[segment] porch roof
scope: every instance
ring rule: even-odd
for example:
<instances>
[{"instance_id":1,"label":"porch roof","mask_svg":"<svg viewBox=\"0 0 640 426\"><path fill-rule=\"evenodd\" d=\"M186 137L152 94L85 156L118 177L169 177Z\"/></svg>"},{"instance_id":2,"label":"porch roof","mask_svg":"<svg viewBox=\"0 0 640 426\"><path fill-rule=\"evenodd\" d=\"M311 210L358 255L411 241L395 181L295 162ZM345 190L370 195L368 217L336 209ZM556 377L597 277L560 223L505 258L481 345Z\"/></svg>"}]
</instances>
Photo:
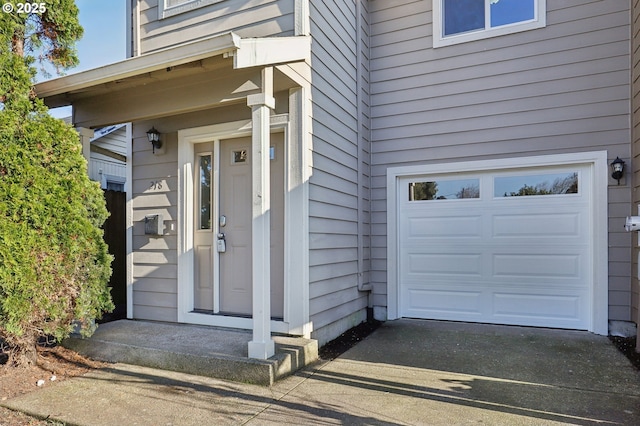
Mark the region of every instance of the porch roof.
<instances>
[{"instance_id":1,"label":"porch roof","mask_svg":"<svg viewBox=\"0 0 640 426\"><path fill-rule=\"evenodd\" d=\"M274 65L284 63L310 60L310 38L306 36L259 38L243 38L232 32L228 32L135 57L101 67L42 82L35 85L36 92L50 108L72 105L75 93L80 93L84 96L90 95L94 91L98 93L100 88L106 84L120 82L153 72L186 64L221 55L233 57L233 65L235 69Z\"/></svg>"}]
</instances>

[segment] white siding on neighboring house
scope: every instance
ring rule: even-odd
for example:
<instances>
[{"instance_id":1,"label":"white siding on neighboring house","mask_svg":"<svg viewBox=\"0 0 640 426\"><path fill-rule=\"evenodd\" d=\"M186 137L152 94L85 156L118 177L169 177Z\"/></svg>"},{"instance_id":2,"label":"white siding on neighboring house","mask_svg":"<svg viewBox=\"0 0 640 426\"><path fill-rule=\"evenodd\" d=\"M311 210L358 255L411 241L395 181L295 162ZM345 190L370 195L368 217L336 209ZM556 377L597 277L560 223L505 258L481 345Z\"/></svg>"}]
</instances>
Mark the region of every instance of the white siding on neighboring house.
<instances>
[{"instance_id":1,"label":"white siding on neighboring house","mask_svg":"<svg viewBox=\"0 0 640 426\"><path fill-rule=\"evenodd\" d=\"M90 160L91 164L90 171L91 169L90 179L99 182L104 183L103 178L109 181L124 183L123 179L126 179L126 165L116 161L111 158L101 154L92 153Z\"/></svg>"},{"instance_id":2,"label":"white siding on neighboring house","mask_svg":"<svg viewBox=\"0 0 640 426\"><path fill-rule=\"evenodd\" d=\"M369 163L367 139L359 140L358 124L362 124L358 116L359 110L366 119L368 100L367 92L364 88L358 98L358 59L365 60L356 50L361 49L366 54L367 44L358 43L358 36L367 37L357 30L358 25L356 1L312 1L310 10L312 42L313 99L313 169L309 188L310 236L310 313L315 332L312 336L322 344L365 319L369 293L358 291L359 274L367 267L369 239L365 237L369 227L368 184ZM358 193L367 197L363 202L359 201ZM361 280L366 281L369 274L362 274ZM358 100L365 108L358 109ZM360 81L367 82L364 74ZM362 24L366 31L366 20ZM366 67L360 69L366 73Z\"/></svg>"},{"instance_id":3,"label":"white siding on neighboring house","mask_svg":"<svg viewBox=\"0 0 640 426\"><path fill-rule=\"evenodd\" d=\"M392 166L426 164L575 152L607 150L610 163L617 156L628 161L630 157L629 41L630 25L629 2L621 1L547 0L547 27L539 29L436 49L432 48L432 2L427 0L371 0L371 30L372 174L372 280L374 284L373 306L386 307L386 287L386 169ZM630 236L623 231L624 217L630 213L631 192L629 179L623 179L619 187L614 180L609 180L609 319L630 320Z\"/></svg>"},{"instance_id":4,"label":"white siding on neighboring house","mask_svg":"<svg viewBox=\"0 0 640 426\"><path fill-rule=\"evenodd\" d=\"M161 19L159 19L160 12L158 8L162 0L139 1L137 10L134 6L134 23L139 16L139 34L133 37L134 43L134 56L146 53L213 35L233 31L243 37L294 36L294 7L296 0L226 0L196 8ZM135 45L139 39L139 48Z\"/></svg>"},{"instance_id":5,"label":"white siding on neighboring house","mask_svg":"<svg viewBox=\"0 0 640 426\"><path fill-rule=\"evenodd\" d=\"M126 141L126 127L124 125L115 130L102 136L98 133L94 136L94 140L91 142L92 150L90 157L90 179L97 181L104 185L108 182L124 183L126 179L126 162L114 158L95 151L95 148L108 151L126 157L127 142Z\"/></svg>"}]
</instances>

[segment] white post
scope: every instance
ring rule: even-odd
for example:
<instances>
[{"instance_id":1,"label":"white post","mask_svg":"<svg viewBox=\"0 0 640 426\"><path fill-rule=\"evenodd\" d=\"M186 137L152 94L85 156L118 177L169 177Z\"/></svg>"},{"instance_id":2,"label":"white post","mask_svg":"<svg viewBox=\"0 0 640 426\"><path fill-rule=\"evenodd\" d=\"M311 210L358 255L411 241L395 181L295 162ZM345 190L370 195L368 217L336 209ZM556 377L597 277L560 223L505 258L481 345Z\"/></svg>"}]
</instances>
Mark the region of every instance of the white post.
<instances>
[{"instance_id":1,"label":"white post","mask_svg":"<svg viewBox=\"0 0 640 426\"><path fill-rule=\"evenodd\" d=\"M252 292L253 339L248 344L248 354L250 358L267 359L275 354L275 344L271 337L270 323L271 319L270 304L270 126L270 110L275 108L275 100L273 96L273 67L265 67L262 72L262 93L247 96L247 105L252 108L252 265Z\"/></svg>"},{"instance_id":2,"label":"white post","mask_svg":"<svg viewBox=\"0 0 640 426\"><path fill-rule=\"evenodd\" d=\"M78 132L82 146L82 152L87 162L87 169L89 176L91 176L91 172L90 168L91 164L90 159L90 141L92 137L93 139L94 134L94 130L81 127L76 128L77 133Z\"/></svg>"}]
</instances>

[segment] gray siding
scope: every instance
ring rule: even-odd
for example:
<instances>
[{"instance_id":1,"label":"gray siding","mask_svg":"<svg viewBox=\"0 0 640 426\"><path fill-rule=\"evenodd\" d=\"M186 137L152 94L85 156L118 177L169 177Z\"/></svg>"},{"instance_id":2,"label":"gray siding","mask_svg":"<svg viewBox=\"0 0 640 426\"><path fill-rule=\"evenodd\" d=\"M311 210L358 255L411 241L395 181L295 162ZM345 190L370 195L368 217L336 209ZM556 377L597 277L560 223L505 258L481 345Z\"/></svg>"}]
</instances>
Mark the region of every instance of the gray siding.
<instances>
[{"instance_id":1,"label":"gray siding","mask_svg":"<svg viewBox=\"0 0 640 426\"><path fill-rule=\"evenodd\" d=\"M309 192L310 232L310 279L310 314L315 330L313 336L323 343L363 320L365 309L368 305L368 294L358 290L359 265L366 265L368 254L368 239L364 237L368 227L368 201L360 202L357 194L369 192L367 140L360 140L359 126L362 122L357 113L364 114L369 101L366 90L358 95L358 60L364 59L357 49L369 50L367 43L358 43L358 35L367 36L358 31L358 24L356 2L352 0L332 0L328 1L311 1L310 10L312 42L313 166ZM366 107L358 108L358 100Z\"/></svg>"},{"instance_id":2,"label":"gray siding","mask_svg":"<svg viewBox=\"0 0 640 426\"><path fill-rule=\"evenodd\" d=\"M633 189L633 197L632 214L639 214L635 206L640 204L640 166L640 50L640 0L634 0L632 3L632 49L631 47L632 56L631 60L632 66L632 84L631 88L632 102L632 153L633 157L629 175ZM637 323L640 323L640 312L639 308L640 304L638 274L638 266L637 257L639 252L637 236L633 236L633 253L632 258L633 262L632 275L632 306L631 319ZM640 338L639 339L637 348L640 348ZM640 327L637 334L640 337Z\"/></svg>"},{"instance_id":3,"label":"gray siding","mask_svg":"<svg viewBox=\"0 0 640 426\"><path fill-rule=\"evenodd\" d=\"M177 258L178 164L177 130L235 120L249 119L252 110L241 104L229 107L165 117L160 120L135 123L133 127L133 181L132 185L133 217L133 313L134 319L142 319L166 321L177 321ZM162 213L165 225L165 235L158 237L144 235L144 215ZM162 134L164 154L154 155L145 133L154 125ZM160 182L163 188L151 188L151 182Z\"/></svg>"},{"instance_id":4,"label":"gray siding","mask_svg":"<svg viewBox=\"0 0 640 426\"><path fill-rule=\"evenodd\" d=\"M618 156L626 161L630 160L629 93L629 3L621 1L547 0L547 26L541 29L435 49L432 48L432 2L424 0L371 0L371 55L372 143L373 158L372 175L372 279L374 283L374 306L386 306L386 168L392 166L601 150L607 150L610 161ZM610 180L609 195L610 319L630 320L631 287L630 239L621 228L631 202L630 182L623 180L620 186Z\"/></svg>"},{"instance_id":5,"label":"gray siding","mask_svg":"<svg viewBox=\"0 0 640 426\"><path fill-rule=\"evenodd\" d=\"M295 0L227 0L197 8L159 20L158 0L147 0L140 3L139 18L139 38L141 54L206 37L217 34L233 31L244 37L294 36L294 6Z\"/></svg>"},{"instance_id":6,"label":"gray siding","mask_svg":"<svg viewBox=\"0 0 640 426\"><path fill-rule=\"evenodd\" d=\"M133 126L133 177L132 192L133 210L133 318L140 319L167 321L177 321L177 237L175 232L168 232L169 235L158 237L149 236L144 234L144 219L146 215L162 213L167 230L173 223L177 228L177 137L175 133L163 134L163 143L166 148L166 155L153 155L151 146L146 137L146 132L152 124L142 123ZM151 188L151 182L161 182L162 189Z\"/></svg>"}]
</instances>

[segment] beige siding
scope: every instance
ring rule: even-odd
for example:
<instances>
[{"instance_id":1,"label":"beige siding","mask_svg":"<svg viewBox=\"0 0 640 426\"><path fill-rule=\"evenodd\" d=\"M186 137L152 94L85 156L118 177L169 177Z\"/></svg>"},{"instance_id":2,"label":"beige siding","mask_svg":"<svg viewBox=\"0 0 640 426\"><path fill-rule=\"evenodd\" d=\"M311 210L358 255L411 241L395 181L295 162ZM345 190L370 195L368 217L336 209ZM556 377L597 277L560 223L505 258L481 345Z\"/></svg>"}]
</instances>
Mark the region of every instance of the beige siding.
<instances>
[{"instance_id":1,"label":"beige siding","mask_svg":"<svg viewBox=\"0 0 640 426\"><path fill-rule=\"evenodd\" d=\"M640 156L640 1L632 0L632 60L632 88L631 92L632 96L632 145L631 184L634 190L633 195L632 214L639 214L635 206L640 204ZM633 262L632 273L632 307L631 318L636 324L640 323L640 303L638 273L639 266L637 261L639 253L637 233L636 235L632 237L633 254L632 258ZM640 338L638 338L638 348L640 350ZM640 327L637 334L640 337Z\"/></svg>"},{"instance_id":2,"label":"beige siding","mask_svg":"<svg viewBox=\"0 0 640 426\"><path fill-rule=\"evenodd\" d=\"M295 0L227 0L197 8L159 20L159 0L147 0L140 3L139 22L140 53L145 53L217 34L233 31L243 37L294 36L294 10Z\"/></svg>"},{"instance_id":3,"label":"beige siding","mask_svg":"<svg viewBox=\"0 0 640 426\"><path fill-rule=\"evenodd\" d=\"M133 314L135 319L143 319L169 321L177 321L177 239L175 233L169 231L172 224L176 227L177 213L177 139L175 133L162 134L166 154L153 156L151 144L147 141L146 132L152 125L145 123L133 126L133 183L132 187L133 213ZM144 219L147 214L162 213L168 236L157 237L144 234ZM152 188L151 182L161 182L162 188Z\"/></svg>"},{"instance_id":4,"label":"beige siding","mask_svg":"<svg viewBox=\"0 0 640 426\"><path fill-rule=\"evenodd\" d=\"M355 0L333 0L329 1L311 1L310 14L311 19L313 87L313 170L309 188L310 236L310 314L315 330L313 336L324 342L335 337L362 319L364 310L368 305L368 292L358 291L358 281L367 284L368 274L364 273L368 265L368 214L369 168L368 137L358 126L368 130L368 91L362 87L367 81L367 69L357 61L365 62L368 51L366 9L362 11L363 20L357 18L357 5ZM363 42L357 42L360 35Z\"/></svg>"},{"instance_id":5,"label":"beige siding","mask_svg":"<svg viewBox=\"0 0 640 426\"><path fill-rule=\"evenodd\" d=\"M251 111L245 104L235 106L167 117L160 120L135 123L133 127L133 176L132 189L133 211L133 318L166 321L177 321L177 256L178 164L177 130L235 120L249 119ZM144 215L162 213L165 225L165 234L161 237L144 235ZM164 153L153 154L151 146L146 137L146 133L154 125L161 133ZM162 188L152 188L151 182L161 182Z\"/></svg>"},{"instance_id":6,"label":"beige siding","mask_svg":"<svg viewBox=\"0 0 640 426\"><path fill-rule=\"evenodd\" d=\"M617 157L630 161L629 94L629 19L628 1L547 0L547 28L435 49L432 48L432 2L420 0L372 0L371 49L372 149L374 160L372 170L372 207L374 306L386 306L386 169L390 166L422 164L586 151L607 150L610 161ZM630 320L631 287L630 239L622 228L631 200L630 181L622 179L620 187L611 179L609 189L610 319Z\"/></svg>"},{"instance_id":7,"label":"beige siding","mask_svg":"<svg viewBox=\"0 0 640 426\"><path fill-rule=\"evenodd\" d=\"M361 33L359 51L360 56L359 61L360 71L359 107L358 116L360 117L359 130L360 145L359 149L360 155L359 165L360 185L360 220L359 227L360 241L361 283L366 286L371 286L370 270L371 266L371 185L370 179L371 173L370 105L369 78L370 43L369 0L360 2L361 6L360 15L360 29Z\"/></svg>"}]
</instances>

